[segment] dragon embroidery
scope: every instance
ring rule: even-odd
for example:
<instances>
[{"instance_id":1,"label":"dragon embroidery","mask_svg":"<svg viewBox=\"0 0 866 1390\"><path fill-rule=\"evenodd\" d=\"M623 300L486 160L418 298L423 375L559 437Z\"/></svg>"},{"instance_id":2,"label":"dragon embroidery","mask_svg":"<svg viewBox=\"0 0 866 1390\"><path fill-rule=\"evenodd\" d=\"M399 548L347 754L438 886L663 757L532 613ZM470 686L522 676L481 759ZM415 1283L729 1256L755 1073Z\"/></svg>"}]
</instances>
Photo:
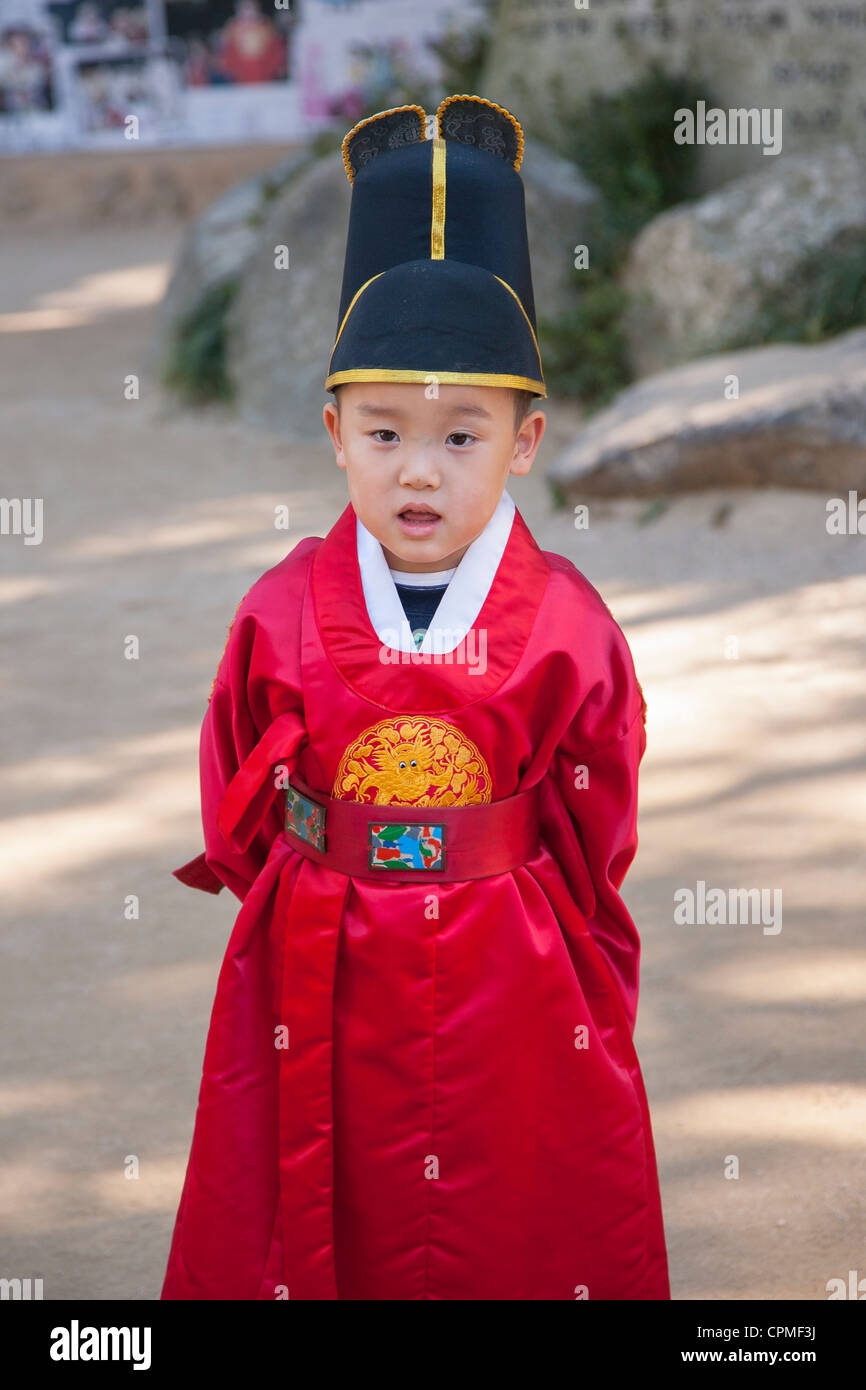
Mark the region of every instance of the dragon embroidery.
<instances>
[{"instance_id":1,"label":"dragon embroidery","mask_svg":"<svg viewBox=\"0 0 866 1390\"><path fill-rule=\"evenodd\" d=\"M443 806L485 803L491 801L492 781L486 761L477 746L453 725L436 719L403 716L382 721L359 735L345 751L335 776L332 793L335 798L377 804L394 804L418 806Z\"/></svg>"}]
</instances>

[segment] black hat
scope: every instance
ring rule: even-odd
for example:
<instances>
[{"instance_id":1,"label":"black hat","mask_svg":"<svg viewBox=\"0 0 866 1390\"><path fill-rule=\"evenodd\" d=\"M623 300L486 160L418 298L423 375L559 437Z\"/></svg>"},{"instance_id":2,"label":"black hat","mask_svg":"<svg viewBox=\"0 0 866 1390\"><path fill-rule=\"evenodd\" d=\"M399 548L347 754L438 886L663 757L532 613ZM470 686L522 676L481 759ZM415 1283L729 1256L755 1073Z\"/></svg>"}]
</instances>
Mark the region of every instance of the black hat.
<instances>
[{"instance_id":1,"label":"black hat","mask_svg":"<svg viewBox=\"0 0 866 1390\"><path fill-rule=\"evenodd\" d=\"M436 137L426 139L427 115L419 105L400 106L369 116L350 129L341 145L352 194L347 245L335 342L324 389L353 381L468 383L522 389L546 397L537 338L522 181L518 173L523 153L523 134L517 119L502 107L479 96L461 94L444 98L436 112Z\"/></svg>"}]
</instances>

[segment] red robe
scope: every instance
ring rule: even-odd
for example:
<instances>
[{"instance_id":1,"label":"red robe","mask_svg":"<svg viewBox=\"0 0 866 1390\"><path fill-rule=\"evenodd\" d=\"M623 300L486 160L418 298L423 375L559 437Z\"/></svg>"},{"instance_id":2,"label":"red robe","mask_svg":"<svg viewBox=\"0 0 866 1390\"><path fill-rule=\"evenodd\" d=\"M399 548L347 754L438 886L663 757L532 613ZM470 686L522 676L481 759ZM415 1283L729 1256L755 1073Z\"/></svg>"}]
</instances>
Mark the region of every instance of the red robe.
<instances>
[{"instance_id":1,"label":"red robe","mask_svg":"<svg viewBox=\"0 0 866 1390\"><path fill-rule=\"evenodd\" d=\"M638 993L639 936L618 891L635 853L638 767L645 748L645 706L626 639L596 590L567 559L539 549L518 511L474 626L488 634L485 670L464 662L383 663L362 587L353 508L349 505L325 538L307 538L252 586L232 623L201 731L200 764L205 853L175 873L185 882L216 893L226 884L242 902L219 976L207 1042L192 1145L161 1296L165 1299L531 1300L669 1299L667 1259L650 1117L633 1039ZM400 805L370 731L392 727L424 747L444 725L455 749L451 800L497 800L542 782L542 846L517 869L472 881L390 883L346 876L301 854L283 832L280 773L295 771L313 791Z\"/></svg>"}]
</instances>

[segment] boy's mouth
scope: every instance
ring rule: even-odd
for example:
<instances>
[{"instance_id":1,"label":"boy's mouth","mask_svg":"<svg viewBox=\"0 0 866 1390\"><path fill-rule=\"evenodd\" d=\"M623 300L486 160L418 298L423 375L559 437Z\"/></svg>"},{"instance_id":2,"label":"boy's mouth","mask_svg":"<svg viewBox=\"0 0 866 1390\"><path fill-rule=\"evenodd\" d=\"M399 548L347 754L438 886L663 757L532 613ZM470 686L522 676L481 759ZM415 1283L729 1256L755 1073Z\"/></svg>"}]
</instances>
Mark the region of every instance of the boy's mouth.
<instances>
[{"instance_id":1,"label":"boy's mouth","mask_svg":"<svg viewBox=\"0 0 866 1390\"><path fill-rule=\"evenodd\" d=\"M441 515L425 505L416 505L408 504L397 514L401 527L405 534L417 536L424 536L430 534L441 520Z\"/></svg>"}]
</instances>

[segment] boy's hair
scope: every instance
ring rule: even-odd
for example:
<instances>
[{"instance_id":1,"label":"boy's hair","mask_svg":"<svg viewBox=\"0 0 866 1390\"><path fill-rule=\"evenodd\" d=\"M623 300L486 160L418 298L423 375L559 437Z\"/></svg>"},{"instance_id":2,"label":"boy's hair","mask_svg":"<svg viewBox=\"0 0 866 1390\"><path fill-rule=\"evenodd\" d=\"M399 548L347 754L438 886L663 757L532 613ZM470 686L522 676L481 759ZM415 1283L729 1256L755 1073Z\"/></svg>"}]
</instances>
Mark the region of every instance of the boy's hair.
<instances>
[{"instance_id":1,"label":"boy's hair","mask_svg":"<svg viewBox=\"0 0 866 1390\"><path fill-rule=\"evenodd\" d=\"M515 434L519 431L524 419L536 402L537 398L532 391L521 389L511 389L514 403L514 424Z\"/></svg>"},{"instance_id":2,"label":"boy's hair","mask_svg":"<svg viewBox=\"0 0 866 1390\"><path fill-rule=\"evenodd\" d=\"M514 430L516 435L536 398L533 392L528 390L511 388L499 388L510 390L513 399L514 409ZM338 415L340 412L340 391L341 387L339 384L331 388L337 405Z\"/></svg>"}]
</instances>

